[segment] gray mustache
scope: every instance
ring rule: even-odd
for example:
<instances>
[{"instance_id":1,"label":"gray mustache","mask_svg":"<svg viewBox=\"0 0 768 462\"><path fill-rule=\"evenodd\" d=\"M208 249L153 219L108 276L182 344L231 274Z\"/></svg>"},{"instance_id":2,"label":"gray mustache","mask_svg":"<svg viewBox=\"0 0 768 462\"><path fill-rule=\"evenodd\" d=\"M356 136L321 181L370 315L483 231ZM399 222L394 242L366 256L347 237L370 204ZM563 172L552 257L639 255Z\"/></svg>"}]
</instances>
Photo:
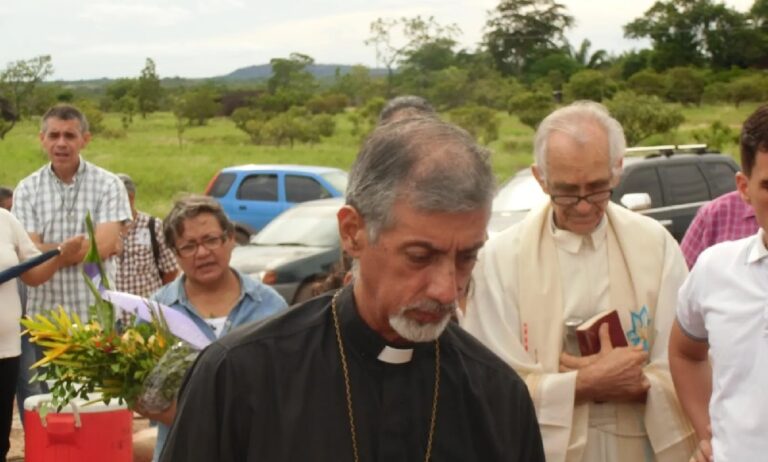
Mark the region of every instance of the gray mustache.
<instances>
[{"instance_id":1,"label":"gray mustache","mask_svg":"<svg viewBox=\"0 0 768 462\"><path fill-rule=\"evenodd\" d=\"M405 312L415 310L439 314L451 314L455 312L457 303L453 302L445 304L432 300L426 300L405 306L402 311Z\"/></svg>"}]
</instances>

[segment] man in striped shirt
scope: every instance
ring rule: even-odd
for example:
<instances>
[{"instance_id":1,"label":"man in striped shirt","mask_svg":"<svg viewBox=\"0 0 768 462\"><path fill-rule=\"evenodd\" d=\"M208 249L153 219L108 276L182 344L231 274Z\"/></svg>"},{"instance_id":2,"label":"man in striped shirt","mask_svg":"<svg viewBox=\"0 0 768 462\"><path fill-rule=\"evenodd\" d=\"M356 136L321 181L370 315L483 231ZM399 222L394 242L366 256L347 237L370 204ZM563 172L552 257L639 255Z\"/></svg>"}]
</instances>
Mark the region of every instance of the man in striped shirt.
<instances>
[{"instance_id":1,"label":"man in striped shirt","mask_svg":"<svg viewBox=\"0 0 768 462\"><path fill-rule=\"evenodd\" d=\"M72 236L86 233L85 216L90 211L94 222L96 243L110 273L114 277L114 256L118 253L121 243L120 233L123 225L132 218L126 190L117 176L81 158L80 152L91 139L86 118L77 108L67 105L57 105L48 110L43 117L40 135L41 145L51 161L22 180L16 189L12 211L23 225L41 251L53 250L63 241ZM87 320L88 306L95 301L83 279L79 265L91 244L85 241L80 253L48 282L29 291L28 314L33 315L61 305Z\"/></svg>"}]
</instances>

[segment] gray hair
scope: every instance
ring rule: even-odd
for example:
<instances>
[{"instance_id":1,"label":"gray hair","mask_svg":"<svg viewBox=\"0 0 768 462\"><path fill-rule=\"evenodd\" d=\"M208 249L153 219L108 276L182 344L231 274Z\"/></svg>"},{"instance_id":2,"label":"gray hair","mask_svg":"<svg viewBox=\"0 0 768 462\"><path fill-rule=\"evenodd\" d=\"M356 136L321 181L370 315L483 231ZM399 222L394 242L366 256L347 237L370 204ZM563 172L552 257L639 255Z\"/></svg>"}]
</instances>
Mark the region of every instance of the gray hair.
<instances>
[{"instance_id":1,"label":"gray hair","mask_svg":"<svg viewBox=\"0 0 768 462\"><path fill-rule=\"evenodd\" d=\"M8 187L2 186L0 186L0 201L4 200L8 198L12 198L13 196L13 189Z\"/></svg>"},{"instance_id":2,"label":"gray hair","mask_svg":"<svg viewBox=\"0 0 768 462\"><path fill-rule=\"evenodd\" d=\"M57 104L47 110L45 114L42 116L41 125L41 132L44 133L47 131L47 123L48 119L54 118L62 120L78 120L80 124L80 132L85 133L89 132L89 125L86 117L79 109L74 106L67 104Z\"/></svg>"},{"instance_id":3,"label":"gray hair","mask_svg":"<svg viewBox=\"0 0 768 462\"><path fill-rule=\"evenodd\" d=\"M534 144L534 150L535 162L543 179L546 179L547 165L547 149L548 141L553 132L559 132L567 134L581 143L585 143L588 139L588 135L584 127L591 123L595 123L603 129L607 135L611 170L614 177L621 176L621 167L620 162L626 150L626 141L623 129L619 122L610 115L608 111L603 105L590 101L576 101L570 105L557 109L546 117L540 124L536 132Z\"/></svg>"},{"instance_id":4,"label":"gray hair","mask_svg":"<svg viewBox=\"0 0 768 462\"><path fill-rule=\"evenodd\" d=\"M477 144L467 132L456 126L433 118L424 117L406 119L378 126L366 141L351 169L345 203L354 207L365 221L369 239L374 243L380 232L392 224L391 210L396 200L405 199L411 207L424 211L456 213L476 210L489 207L495 191L495 181L489 160L490 152Z\"/></svg>"},{"instance_id":5,"label":"gray hair","mask_svg":"<svg viewBox=\"0 0 768 462\"><path fill-rule=\"evenodd\" d=\"M387 123L409 117L424 116L434 116L436 112L433 106L425 99L421 97L412 95L405 95L396 97L388 101L382 109L379 115L379 124Z\"/></svg>"},{"instance_id":6,"label":"gray hair","mask_svg":"<svg viewBox=\"0 0 768 462\"><path fill-rule=\"evenodd\" d=\"M234 234L234 226L227 216L218 202L214 199L208 196L198 195L188 195L177 200L168 214L163 221L163 231L166 242L170 247L174 247L177 240L184 232L184 224L185 220L193 218L205 213L211 214L215 217L223 231L230 235Z\"/></svg>"},{"instance_id":7,"label":"gray hair","mask_svg":"<svg viewBox=\"0 0 768 462\"><path fill-rule=\"evenodd\" d=\"M118 173L117 175L123 183L129 195L135 195L136 191L136 187L135 184L130 176L124 173Z\"/></svg>"}]
</instances>

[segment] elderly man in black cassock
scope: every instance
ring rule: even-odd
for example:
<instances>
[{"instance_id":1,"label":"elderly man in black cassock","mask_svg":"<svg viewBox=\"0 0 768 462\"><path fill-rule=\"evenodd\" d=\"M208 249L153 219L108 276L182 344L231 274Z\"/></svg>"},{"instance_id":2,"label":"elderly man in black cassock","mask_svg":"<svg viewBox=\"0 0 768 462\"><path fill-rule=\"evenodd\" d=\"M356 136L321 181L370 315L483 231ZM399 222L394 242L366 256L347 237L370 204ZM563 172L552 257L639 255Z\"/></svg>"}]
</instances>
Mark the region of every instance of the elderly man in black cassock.
<instances>
[{"instance_id":1,"label":"elderly man in black cassock","mask_svg":"<svg viewBox=\"0 0 768 462\"><path fill-rule=\"evenodd\" d=\"M343 248L354 260L352 283L341 290L314 298L270 320L232 332L205 349L188 375L181 389L177 416L161 458L162 462L319 461L349 462L454 461L545 461L535 413L526 386L511 368L450 320L485 239L494 185L488 152L476 144L464 130L432 118L411 118L378 127L365 143L351 171L345 206L337 214Z\"/></svg>"}]
</instances>

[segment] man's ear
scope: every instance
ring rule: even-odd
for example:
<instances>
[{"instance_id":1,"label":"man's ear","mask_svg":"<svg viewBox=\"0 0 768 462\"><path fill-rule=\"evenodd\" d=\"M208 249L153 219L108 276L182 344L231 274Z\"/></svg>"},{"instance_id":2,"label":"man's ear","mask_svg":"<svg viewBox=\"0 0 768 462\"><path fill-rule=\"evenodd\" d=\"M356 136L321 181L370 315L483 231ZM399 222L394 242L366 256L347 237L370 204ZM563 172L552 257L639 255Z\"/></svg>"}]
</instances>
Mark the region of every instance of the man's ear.
<instances>
[{"instance_id":1,"label":"man's ear","mask_svg":"<svg viewBox=\"0 0 768 462\"><path fill-rule=\"evenodd\" d=\"M349 205L345 205L338 211L337 216L342 248L351 258L358 258L367 243L367 238L364 220L357 210L353 207Z\"/></svg>"},{"instance_id":2,"label":"man's ear","mask_svg":"<svg viewBox=\"0 0 768 462\"><path fill-rule=\"evenodd\" d=\"M91 132L89 130L88 132L84 132L83 135L84 144L83 144L82 148L84 148L88 145L92 138Z\"/></svg>"},{"instance_id":3,"label":"man's ear","mask_svg":"<svg viewBox=\"0 0 768 462\"><path fill-rule=\"evenodd\" d=\"M749 179L746 174L740 171L735 174L736 187L742 199L746 203L751 205L751 201L748 192L748 185Z\"/></svg>"},{"instance_id":4,"label":"man's ear","mask_svg":"<svg viewBox=\"0 0 768 462\"><path fill-rule=\"evenodd\" d=\"M615 188L619 183L621 179L621 176L623 172L623 156L612 166L611 173L612 177L611 178L611 188ZM618 172L615 175L614 172Z\"/></svg>"},{"instance_id":5,"label":"man's ear","mask_svg":"<svg viewBox=\"0 0 768 462\"><path fill-rule=\"evenodd\" d=\"M535 164L534 163L531 167L531 169L532 173L535 178L544 192L548 194L548 191L544 177L539 167Z\"/></svg>"}]
</instances>

